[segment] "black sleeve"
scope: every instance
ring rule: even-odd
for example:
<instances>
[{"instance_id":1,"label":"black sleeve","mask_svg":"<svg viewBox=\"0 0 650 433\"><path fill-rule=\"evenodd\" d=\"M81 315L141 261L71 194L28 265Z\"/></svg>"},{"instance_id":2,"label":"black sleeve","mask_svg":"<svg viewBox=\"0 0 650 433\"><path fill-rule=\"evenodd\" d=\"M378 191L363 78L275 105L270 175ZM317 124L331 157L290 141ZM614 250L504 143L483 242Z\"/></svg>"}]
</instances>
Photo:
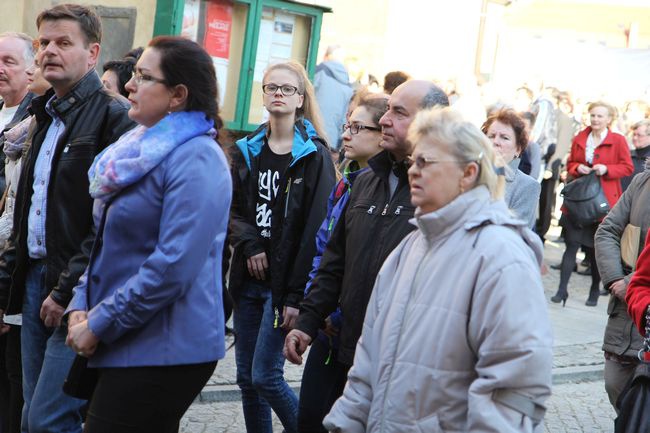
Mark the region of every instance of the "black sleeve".
<instances>
[{"instance_id":1,"label":"black sleeve","mask_svg":"<svg viewBox=\"0 0 650 433\"><path fill-rule=\"evenodd\" d=\"M310 186L307 190L306 199L303 207L305 214L305 226L302 233L298 249L295 253L295 261L288 282L288 292L285 306L298 307L303 297L305 288L312 265L313 258L316 253L316 235L327 213L327 204L332 189L336 181L336 176L334 166L328 151L324 147L319 147L319 151L313 167L306 167L310 177Z\"/></svg>"},{"instance_id":2,"label":"black sleeve","mask_svg":"<svg viewBox=\"0 0 650 433\"><path fill-rule=\"evenodd\" d=\"M249 258L264 251L264 247L261 241L256 227L249 222L249 218L247 217L248 197L249 191L244 182L249 175L245 160L239 149L234 145L230 153L232 164L232 177L233 191L230 216L229 231L230 243L234 249L241 249L245 258Z\"/></svg>"},{"instance_id":3,"label":"black sleeve","mask_svg":"<svg viewBox=\"0 0 650 433\"><path fill-rule=\"evenodd\" d=\"M345 266L346 228L346 211L352 207L350 203L354 203L354 192L353 192L336 225L324 251L318 271L313 281L309 292L300 305L300 313L295 328L300 330L315 338L318 330L321 326L325 318L335 311L338 305Z\"/></svg>"},{"instance_id":4,"label":"black sleeve","mask_svg":"<svg viewBox=\"0 0 650 433\"><path fill-rule=\"evenodd\" d=\"M89 216L91 220L89 226L89 232L82 243L78 252L70 258L66 268L64 268L59 276L58 283L51 292L50 295L55 302L61 306L66 307L72 298L74 288L85 271L88 264L91 251L96 235L96 230L93 220L92 222L92 211ZM129 109L128 105L114 100L107 107L108 111L105 120L104 133L99 137L98 152L102 150L136 125L127 115Z\"/></svg>"},{"instance_id":5,"label":"black sleeve","mask_svg":"<svg viewBox=\"0 0 650 433\"><path fill-rule=\"evenodd\" d=\"M13 271L15 266L16 254L15 244L12 231L12 234L3 247L0 256L0 310L6 311L8 304Z\"/></svg>"}]
</instances>

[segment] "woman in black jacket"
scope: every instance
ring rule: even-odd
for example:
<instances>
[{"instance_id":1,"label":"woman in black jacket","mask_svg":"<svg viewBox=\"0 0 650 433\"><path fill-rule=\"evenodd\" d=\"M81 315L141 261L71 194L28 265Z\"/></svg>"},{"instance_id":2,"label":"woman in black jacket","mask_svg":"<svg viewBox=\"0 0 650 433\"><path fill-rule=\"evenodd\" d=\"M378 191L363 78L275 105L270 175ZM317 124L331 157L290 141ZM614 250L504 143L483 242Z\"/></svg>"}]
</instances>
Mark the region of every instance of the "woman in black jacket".
<instances>
[{"instance_id":1,"label":"woman in black jacket","mask_svg":"<svg viewBox=\"0 0 650 433\"><path fill-rule=\"evenodd\" d=\"M229 288L235 302L234 321L236 340L237 381L242 391L242 401L247 431L251 433L272 433L271 407L288 433L297 432L297 397L284 381L282 348L286 333L293 327L315 252L315 235L326 214L327 199L335 180L335 170L326 144L323 140L318 112L312 86L303 67L296 62L272 65L263 77L263 103L269 114L269 121L248 136L238 141L232 153L234 199L231 212L231 242L234 249Z\"/></svg>"}]
</instances>

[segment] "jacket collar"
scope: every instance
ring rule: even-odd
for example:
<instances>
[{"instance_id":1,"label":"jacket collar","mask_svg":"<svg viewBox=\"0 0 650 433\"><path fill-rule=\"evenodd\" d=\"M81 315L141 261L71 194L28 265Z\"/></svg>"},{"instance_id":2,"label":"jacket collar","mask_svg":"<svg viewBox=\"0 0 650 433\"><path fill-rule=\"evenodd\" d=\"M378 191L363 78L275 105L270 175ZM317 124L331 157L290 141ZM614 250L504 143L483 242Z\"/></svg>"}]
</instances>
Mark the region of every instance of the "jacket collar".
<instances>
[{"instance_id":1,"label":"jacket collar","mask_svg":"<svg viewBox=\"0 0 650 433\"><path fill-rule=\"evenodd\" d=\"M515 230L535 254L540 265L543 258L543 248L539 237L528 228L525 223L514 216L508 209L503 200L492 200L489 191L486 186L480 185L462 194L447 205L437 211L417 216L410 222L418 227L428 243L444 238L454 231L462 229L469 231L489 224L507 226Z\"/></svg>"},{"instance_id":2,"label":"jacket collar","mask_svg":"<svg viewBox=\"0 0 650 433\"><path fill-rule=\"evenodd\" d=\"M582 131L577 135L581 139L576 139L576 143L580 145L581 147L586 148L587 140L590 134L591 134L592 128L589 126ZM609 146L613 145L613 134L610 128L608 128L607 133L601 143L598 147L603 146Z\"/></svg>"},{"instance_id":3,"label":"jacket collar","mask_svg":"<svg viewBox=\"0 0 650 433\"><path fill-rule=\"evenodd\" d=\"M361 168L356 161L352 160L348 160L344 164L342 170L343 180L346 185L351 186L359 175L369 170L369 167Z\"/></svg>"},{"instance_id":4,"label":"jacket collar","mask_svg":"<svg viewBox=\"0 0 650 433\"><path fill-rule=\"evenodd\" d=\"M515 158L509 163L508 163L506 168L505 169L505 178L506 182L510 183L514 181L517 174L518 169L520 162L520 158Z\"/></svg>"},{"instance_id":5,"label":"jacket collar","mask_svg":"<svg viewBox=\"0 0 650 433\"><path fill-rule=\"evenodd\" d=\"M650 157L650 146L648 146L643 148L637 149L636 148L631 151L631 155L636 158L643 159Z\"/></svg>"},{"instance_id":6,"label":"jacket collar","mask_svg":"<svg viewBox=\"0 0 650 433\"><path fill-rule=\"evenodd\" d=\"M480 211L490 199L490 194L485 186L478 186L460 195L445 206L433 212L423 214L419 214L419 207L415 218L410 221L418 227L427 240L431 242L463 227L470 217Z\"/></svg>"},{"instance_id":7,"label":"jacket collar","mask_svg":"<svg viewBox=\"0 0 650 433\"><path fill-rule=\"evenodd\" d=\"M28 92L23 99L19 105L10 123L5 126L5 129L9 129L14 126L22 120L27 114L31 104L32 100L36 96L33 92ZM0 110L4 105L4 101L0 101Z\"/></svg>"},{"instance_id":8,"label":"jacket collar","mask_svg":"<svg viewBox=\"0 0 650 433\"><path fill-rule=\"evenodd\" d=\"M384 150L376 155L368 161L369 166L378 177L387 182L390 174L393 169L394 168L399 178L406 180L408 179L407 170L408 172L408 167L406 161L397 162L387 150Z\"/></svg>"},{"instance_id":9,"label":"jacket collar","mask_svg":"<svg viewBox=\"0 0 650 433\"><path fill-rule=\"evenodd\" d=\"M60 98L55 97L52 102L51 108L61 119L65 120L66 116L73 110L88 99L92 94L103 88L103 85L99 77L93 68L64 96ZM45 107L47 103L54 95L54 91L51 87L44 95L34 98L32 105L32 109L36 117L39 122L48 117Z\"/></svg>"},{"instance_id":10,"label":"jacket collar","mask_svg":"<svg viewBox=\"0 0 650 433\"><path fill-rule=\"evenodd\" d=\"M292 149L292 158L290 167L296 164L299 160L312 153L317 151L317 147L313 140L319 137L312 124L306 119L301 118L297 120L294 126L294 137ZM257 157L260 153L268 132L269 125L268 122L263 124L255 131L249 135L237 141L236 144L242 153L249 169L251 169L251 157Z\"/></svg>"}]
</instances>

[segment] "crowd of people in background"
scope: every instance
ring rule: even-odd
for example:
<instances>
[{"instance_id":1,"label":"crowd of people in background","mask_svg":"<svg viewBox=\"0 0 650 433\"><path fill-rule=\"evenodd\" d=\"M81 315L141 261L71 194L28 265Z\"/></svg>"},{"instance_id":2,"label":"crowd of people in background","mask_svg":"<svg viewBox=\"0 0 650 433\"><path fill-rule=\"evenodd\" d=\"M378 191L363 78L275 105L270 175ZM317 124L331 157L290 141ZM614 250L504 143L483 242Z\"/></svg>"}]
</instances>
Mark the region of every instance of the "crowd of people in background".
<instances>
[{"instance_id":1,"label":"crowd of people in background","mask_svg":"<svg viewBox=\"0 0 650 433\"><path fill-rule=\"evenodd\" d=\"M569 93L550 87L518 87L512 97L485 107L467 82L450 87L396 70L362 85L346 71L341 46L330 47L311 80L303 65L290 60L268 66L259 89L269 120L225 146L214 62L199 44L180 37L160 36L100 66L102 22L91 7L60 3L38 13L36 38L20 33L0 33L0 262L0 433L83 432L179 432L179 421L226 354L225 336L232 309L236 374L247 432L271 433L273 411L287 433L468 431L533 432L542 429L546 399L551 395L552 335L542 283L544 243L557 216L565 246L557 293L548 301L566 304L568 282L581 249L592 281L586 306L596 306L601 295L609 296L608 321L604 337L605 389L617 413L627 414L620 397L637 366L650 316L650 247L644 249L650 209L650 107L640 99L618 109L602 99L574 105ZM610 213L588 218L567 204L558 211L560 184L576 186L591 179ZM299 396L284 380L284 362L305 363Z\"/></svg>"}]
</instances>

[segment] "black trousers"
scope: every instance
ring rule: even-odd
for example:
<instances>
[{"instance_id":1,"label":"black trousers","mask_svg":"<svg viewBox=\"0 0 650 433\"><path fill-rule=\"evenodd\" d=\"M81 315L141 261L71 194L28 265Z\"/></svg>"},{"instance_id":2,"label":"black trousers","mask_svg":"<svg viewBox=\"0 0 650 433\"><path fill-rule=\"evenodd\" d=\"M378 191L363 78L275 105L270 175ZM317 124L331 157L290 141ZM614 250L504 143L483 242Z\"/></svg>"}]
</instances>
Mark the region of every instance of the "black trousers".
<instances>
[{"instance_id":1,"label":"black trousers","mask_svg":"<svg viewBox=\"0 0 650 433\"><path fill-rule=\"evenodd\" d=\"M328 344L318 338L312 343L303 372L299 401L298 418L298 433L327 433L322 424L324 418L330 410L336 400L342 395L350 366L341 363L336 360L337 354L335 350L331 352Z\"/></svg>"},{"instance_id":2,"label":"black trousers","mask_svg":"<svg viewBox=\"0 0 650 433\"><path fill-rule=\"evenodd\" d=\"M0 336L0 433L20 433L21 418L23 402L22 387L22 375L21 360L20 337L21 330L20 326L11 326L8 333Z\"/></svg>"},{"instance_id":3,"label":"black trousers","mask_svg":"<svg viewBox=\"0 0 650 433\"><path fill-rule=\"evenodd\" d=\"M98 383L91 399L83 433L177 433L182 416L210 378L217 365L217 361L201 364L159 367L104 368L99 370Z\"/></svg>"}]
</instances>

